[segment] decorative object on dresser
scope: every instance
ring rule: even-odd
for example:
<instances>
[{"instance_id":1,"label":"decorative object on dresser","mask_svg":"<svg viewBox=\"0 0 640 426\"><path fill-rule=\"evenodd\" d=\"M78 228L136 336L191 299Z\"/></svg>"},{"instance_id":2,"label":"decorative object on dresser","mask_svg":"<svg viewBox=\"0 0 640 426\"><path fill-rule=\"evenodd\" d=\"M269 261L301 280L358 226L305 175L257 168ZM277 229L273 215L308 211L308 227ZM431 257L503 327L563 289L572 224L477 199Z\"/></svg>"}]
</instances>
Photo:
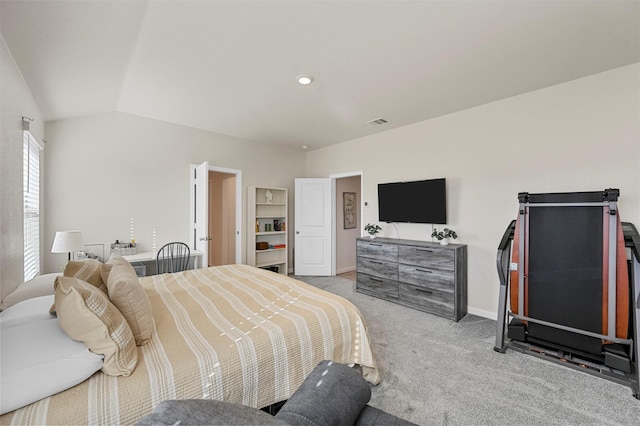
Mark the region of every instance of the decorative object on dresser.
<instances>
[{"instance_id":1,"label":"decorative object on dresser","mask_svg":"<svg viewBox=\"0 0 640 426\"><path fill-rule=\"evenodd\" d=\"M447 228L444 228L443 231L438 231L436 227L432 232L431 236L432 238L436 238L440 243L442 245L447 245L449 242L449 238L456 239L457 239L457 235L456 232L451 229Z\"/></svg>"},{"instance_id":2,"label":"decorative object on dresser","mask_svg":"<svg viewBox=\"0 0 640 426\"><path fill-rule=\"evenodd\" d=\"M365 238L358 238L356 242L357 248L357 278L356 291L457 321L467 314L467 246L459 244L443 246L438 243L403 239L379 238L372 240Z\"/></svg>"},{"instance_id":3,"label":"decorative object on dresser","mask_svg":"<svg viewBox=\"0 0 640 426\"><path fill-rule=\"evenodd\" d=\"M376 238L376 234L383 229L378 225L376 224L368 224L363 228L370 234L370 238L372 239Z\"/></svg>"},{"instance_id":4,"label":"decorative object on dresser","mask_svg":"<svg viewBox=\"0 0 640 426\"><path fill-rule=\"evenodd\" d=\"M247 218L248 222L248 241L247 264L276 271L282 274L286 275L288 271L288 258L286 225L288 210L287 204L288 198L288 188L282 188L250 186L248 190Z\"/></svg>"}]
</instances>

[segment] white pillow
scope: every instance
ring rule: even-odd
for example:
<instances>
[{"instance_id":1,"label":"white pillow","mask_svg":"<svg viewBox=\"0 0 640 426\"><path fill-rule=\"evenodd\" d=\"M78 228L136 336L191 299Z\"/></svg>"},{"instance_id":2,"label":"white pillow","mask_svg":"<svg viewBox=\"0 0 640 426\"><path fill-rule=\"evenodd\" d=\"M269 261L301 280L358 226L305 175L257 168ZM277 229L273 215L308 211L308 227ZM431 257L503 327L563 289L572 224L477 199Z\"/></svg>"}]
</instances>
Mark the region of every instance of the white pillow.
<instances>
[{"instance_id":1,"label":"white pillow","mask_svg":"<svg viewBox=\"0 0 640 426\"><path fill-rule=\"evenodd\" d=\"M60 273L52 273L38 276L29 281L19 285L16 289L4 298L0 304L0 312L19 302L32 298L47 295L55 294L54 287L55 277L63 275Z\"/></svg>"},{"instance_id":2,"label":"white pillow","mask_svg":"<svg viewBox=\"0 0 640 426\"><path fill-rule=\"evenodd\" d=\"M0 313L0 326L3 329L37 321L43 321L57 318L48 312L54 301L55 295L49 295L47 296L42 296L26 300L9 307Z\"/></svg>"},{"instance_id":3,"label":"white pillow","mask_svg":"<svg viewBox=\"0 0 640 426\"><path fill-rule=\"evenodd\" d=\"M14 410L79 384L101 369L103 363L102 356L90 352L83 343L72 340L60 327L57 319L49 319L2 329L0 337L0 387L2 394L0 401L0 415Z\"/></svg>"}]
</instances>

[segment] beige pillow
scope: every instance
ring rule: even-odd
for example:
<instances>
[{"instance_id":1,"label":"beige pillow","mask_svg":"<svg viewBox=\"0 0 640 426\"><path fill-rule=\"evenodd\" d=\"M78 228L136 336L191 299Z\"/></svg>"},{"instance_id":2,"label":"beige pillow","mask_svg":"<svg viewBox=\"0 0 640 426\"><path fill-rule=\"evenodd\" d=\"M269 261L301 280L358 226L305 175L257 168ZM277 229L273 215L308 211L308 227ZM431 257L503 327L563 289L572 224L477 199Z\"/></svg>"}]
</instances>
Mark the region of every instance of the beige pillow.
<instances>
[{"instance_id":1,"label":"beige pillow","mask_svg":"<svg viewBox=\"0 0 640 426\"><path fill-rule=\"evenodd\" d=\"M64 277L58 277L55 282L55 301L60 327L73 339L83 342L92 352L104 355L104 363L102 370L105 374L116 376L129 376L135 368L137 361L137 350L131 329L123 316L103 292L99 291L96 287L76 278Z\"/></svg>"},{"instance_id":2,"label":"beige pillow","mask_svg":"<svg viewBox=\"0 0 640 426\"><path fill-rule=\"evenodd\" d=\"M62 274L58 273L52 273L37 276L31 280L27 281L20 285L2 300L0 304L0 311L3 311L11 306L28 299L54 294L54 284L55 278Z\"/></svg>"},{"instance_id":3,"label":"beige pillow","mask_svg":"<svg viewBox=\"0 0 640 426\"><path fill-rule=\"evenodd\" d=\"M150 339L152 335L154 326L151 304L149 298L140 284L139 279L130 263L120 256L112 256L108 263L112 266L108 276L107 285L109 297L111 301L119 310L125 318L129 325L133 333L137 345L145 345Z\"/></svg>"},{"instance_id":4,"label":"beige pillow","mask_svg":"<svg viewBox=\"0 0 640 426\"><path fill-rule=\"evenodd\" d=\"M63 274L66 277L71 277L79 279L93 285L102 291L107 295L107 290L106 281L103 280L102 273L103 263L95 259L86 259L79 261L69 261L65 266Z\"/></svg>"},{"instance_id":5,"label":"beige pillow","mask_svg":"<svg viewBox=\"0 0 640 426\"><path fill-rule=\"evenodd\" d=\"M106 294L107 292L106 282L102 278L103 263L94 259L86 259L79 261L69 261L65 266L63 273L63 277L71 277L79 279L96 287ZM49 311L49 314L56 315L56 306L54 302Z\"/></svg>"}]
</instances>

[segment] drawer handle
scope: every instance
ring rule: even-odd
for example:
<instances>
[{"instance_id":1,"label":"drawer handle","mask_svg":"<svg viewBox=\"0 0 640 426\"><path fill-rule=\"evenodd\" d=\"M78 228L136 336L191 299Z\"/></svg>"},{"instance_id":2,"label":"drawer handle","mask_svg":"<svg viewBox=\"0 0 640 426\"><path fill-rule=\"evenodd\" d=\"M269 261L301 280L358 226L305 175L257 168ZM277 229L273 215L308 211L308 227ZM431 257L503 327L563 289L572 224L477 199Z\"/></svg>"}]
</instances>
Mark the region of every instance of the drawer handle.
<instances>
[{"instance_id":1,"label":"drawer handle","mask_svg":"<svg viewBox=\"0 0 640 426\"><path fill-rule=\"evenodd\" d=\"M434 251L430 249L428 249L416 248L417 251L420 251L432 253Z\"/></svg>"},{"instance_id":2,"label":"drawer handle","mask_svg":"<svg viewBox=\"0 0 640 426\"><path fill-rule=\"evenodd\" d=\"M376 261L371 261L373 260L369 261L370 263L377 264L382 264L382 262Z\"/></svg>"},{"instance_id":3,"label":"drawer handle","mask_svg":"<svg viewBox=\"0 0 640 426\"><path fill-rule=\"evenodd\" d=\"M433 292L431 291L420 288L415 288L416 291L429 294L433 294Z\"/></svg>"},{"instance_id":4,"label":"drawer handle","mask_svg":"<svg viewBox=\"0 0 640 426\"><path fill-rule=\"evenodd\" d=\"M416 268L416 271L428 273L433 273L433 271L429 270L419 269L421 268Z\"/></svg>"},{"instance_id":5,"label":"drawer handle","mask_svg":"<svg viewBox=\"0 0 640 426\"><path fill-rule=\"evenodd\" d=\"M382 280L371 277L371 279L370 277L371 281L382 283L384 281Z\"/></svg>"},{"instance_id":6,"label":"drawer handle","mask_svg":"<svg viewBox=\"0 0 640 426\"><path fill-rule=\"evenodd\" d=\"M377 244L371 243L368 245L373 246L380 247L384 246L381 244Z\"/></svg>"}]
</instances>

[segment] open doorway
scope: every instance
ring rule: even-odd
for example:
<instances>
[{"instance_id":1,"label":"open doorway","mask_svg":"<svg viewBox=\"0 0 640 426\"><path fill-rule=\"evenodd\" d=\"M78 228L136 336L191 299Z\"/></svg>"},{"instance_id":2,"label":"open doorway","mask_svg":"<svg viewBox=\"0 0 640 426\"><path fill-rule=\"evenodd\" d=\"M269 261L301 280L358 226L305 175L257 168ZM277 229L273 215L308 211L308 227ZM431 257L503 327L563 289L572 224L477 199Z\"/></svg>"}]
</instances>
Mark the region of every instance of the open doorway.
<instances>
[{"instance_id":1,"label":"open doorway","mask_svg":"<svg viewBox=\"0 0 640 426\"><path fill-rule=\"evenodd\" d=\"M209 205L208 224L209 234L212 238L209 241L208 254L208 266L215 266L231 264L236 264L236 175L228 173L213 171L209 170L208 182L209 193L208 201Z\"/></svg>"},{"instance_id":2,"label":"open doorway","mask_svg":"<svg viewBox=\"0 0 640 426\"><path fill-rule=\"evenodd\" d=\"M333 276L356 271L356 238L362 236L363 206L362 196L363 192L363 173L359 171L331 175L327 178L296 178L295 205L295 227L294 274L301 275ZM345 215L344 202L345 192L355 194L352 203L355 211L351 211L351 223L345 228ZM308 244L302 243L301 239L313 236L315 241ZM326 262L328 254L323 250L330 247L330 261ZM310 232L305 231L305 226L315 228ZM330 217L330 227L326 227L328 215ZM316 243L321 237L325 243ZM306 214L312 216L307 219Z\"/></svg>"},{"instance_id":3,"label":"open doorway","mask_svg":"<svg viewBox=\"0 0 640 426\"><path fill-rule=\"evenodd\" d=\"M361 237L362 221L362 172L355 172L332 176L335 180L335 235L334 239L335 245L335 271L336 275L350 280L355 282L356 276L356 238Z\"/></svg>"},{"instance_id":4,"label":"open doorway","mask_svg":"<svg viewBox=\"0 0 640 426\"><path fill-rule=\"evenodd\" d=\"M242 172L239 170L210 166L207 160L200 164L191 164L190 197L190 231L193 239L190 247L202 254L202 267L225 264L242 264L242 235L241 231L242 201ZM213 258L208 254L213 252Z\"/></svg>"}]
</instances>

